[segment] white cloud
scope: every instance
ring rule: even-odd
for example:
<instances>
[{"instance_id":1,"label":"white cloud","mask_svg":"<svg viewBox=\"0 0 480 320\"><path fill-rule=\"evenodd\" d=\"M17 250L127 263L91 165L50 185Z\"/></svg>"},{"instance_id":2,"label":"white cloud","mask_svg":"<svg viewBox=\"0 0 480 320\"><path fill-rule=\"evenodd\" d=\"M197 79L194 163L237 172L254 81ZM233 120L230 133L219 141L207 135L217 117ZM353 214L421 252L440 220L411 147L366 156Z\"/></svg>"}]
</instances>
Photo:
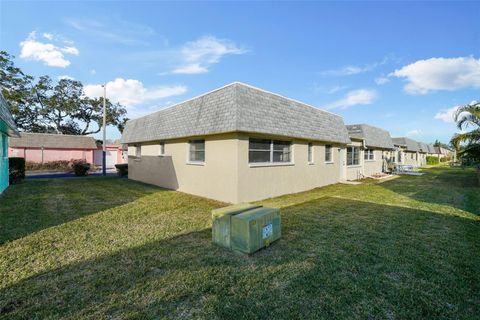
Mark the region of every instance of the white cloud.
<instances>
[{"instance_id":1,"label":"white cloud","mask_svg":"<svg viewBox=\"0 0 480 320\"><path fill-rule=\"evenodd\" d=\"M372 69L368 66L363 67L353 66L346 66L339 69L325 70L320 72L321 75L326 76L345 76L354 75L366 72Z\"/></svg>"},{"instance_id":2,"label":"white cloud","mask_svg":"<svg viewBox=\"0 0 480 320\"><path fill-rule=\"evenodd\" d=\"M186 66L177 68L172 71L172 73L179 74L195 74L204 73L208 72L208 69L199 65L198 63L194 63Z\"/></svg>"},{"instance_id":3,"label":"white cloud","mask_svg":"<svg viewBox=\"0 0 480 320\"><path fill-rule=\"evenodd\" d=\"M472 57L459 57L457 58L432 58L424 60L419 60L394 71L390 76L405 78L408 83L404 87L405 91L410 94L425 94L431 91L442 90L446 90L451 91L469 87L480 88L480 59L476 59Z\"/></svg>"},{"instance_id":4,"label":"white cloud","mask_svg":"<svg viewBox=\"0 0 480 320\"><path fill-rule=\"evenodd\" d=\"M419 136L423 135L423 131L419 129L415 129L408 131L406 134L406 136L411 137Z\"/></svg>"},{"instance_id":5,"label":"white cloud","mask_svg":"<svg viewBox=\"0 0 480 320\"><path fill-rule=\"evenodd\" d=\"M446 109L443 109L436 113L434 117L434 119L442 121L446 123L453 123L455 122L453 117L459 106L454 106L454 107Z\"/></svg>"},{"instance_id":6,"label":"white cloud","mask_svg":"<svg viewBox=\"0 0 480 320\"><path fill-rule=\"evenodd\" d=\"M28 37L24 41L20 42L21 51L20 58L28 60L42 61L48 66L65 68L71 64L71 62L65 58L64 53L72 55L79 55L78 49L72 46L64 47L60 47L55 45L51 43L43 43L37 40L35 32L31 32Z\"/></svg>"},{"instance_id":7,"label":"white cloud","mask_svg":"<svg viewBox=\"0 0 480 320\"><path fill-rule=\"evenodd\" d=\"M107 98L113 101L129 106L140 104L146 102L158 100L169 97L183 94L187 91L187 87L178 85L174 86L145 87L140 80L118 78L107 83ZM85 85L84 90L86 95L92 97L103 97L103 90L102 85L98 84Z\"/></svg>"},{"instance_id":8,"label":"white cloud","mask_svg":"<svg viewBox=\"0 0 480 320\"><path fill-rule=\"evenodd\" d=\"M377 94L375 90L362 89L357 90L349 91L344 98L336 101L327 106L329 109L336 108L340 108L344 109L356 105L367 105L372 103L377 98Z\"/></svg>"},{"instance_id":9,"label":"white cloud","mask_svg":"<svg viewBox=\"0 0 480 320\"><path fill-rule=\"evenodd\" d=\"M74 80L76 79L72 77L67 75L61 75L56 78L59 80L65 79L68 80Z\"/></svg>"},{"instance_id":10,"label":"white cloud","mask_svg":"<svg viewBox=\"0 0 480 320\"><path fill-rule=\"evenodd\" d=\"M172 73L181 74L195 74L208 72L209 67L219 62L222 57L228 55L237 55L247 53L247 49L239 47L233 42L226 39L219 39L213 36L204 36L195 41L189 42L182 46L179 53L181 58L181 62L176 68L172 70Z\"/></svg>"},{"instance_id":11,"label":"white cloud","mask_svg":"<svg viewBox=\"0 0 480 320\"><path fill-rule=\"evenodd\" d=\"M389 78L382 76L375 78L375 83L378 85L383 85L389 82L390 80Z\"/></svg>"},{"instance_id":12,"label":"white cloud","mask_svg":"<svg viewBox=\"0 0 480 320\"><path fill-rule=\"evenodd\" d=\"M327 76L347 76L359 74L371 71L375 69L380 66L384 65L392 61L398 60L392 55L387 55L380 61L379 61L361 66L348 65L338 69L325 70L320 72L320 75Z\"/></svg>"},{"instance_id":13,"label":"white cloud","mask_svg":"<svg viewBox=\"0 0 480 320\"><path fill-rule=\"evenodd\" d=\"M54 39L54 35L50 33L43 33L42 36L48 40L52 40Z\"/></svg>"}]
</instances>

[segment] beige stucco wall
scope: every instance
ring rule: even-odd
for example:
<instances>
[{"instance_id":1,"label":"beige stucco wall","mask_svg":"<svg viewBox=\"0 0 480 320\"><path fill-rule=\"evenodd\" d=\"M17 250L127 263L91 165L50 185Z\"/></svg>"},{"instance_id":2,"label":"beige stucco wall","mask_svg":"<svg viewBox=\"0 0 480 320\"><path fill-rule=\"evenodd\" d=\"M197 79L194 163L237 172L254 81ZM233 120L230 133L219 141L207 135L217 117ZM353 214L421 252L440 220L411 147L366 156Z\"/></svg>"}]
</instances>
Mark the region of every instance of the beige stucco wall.
<instances>
[{"instance_id":1,"label":"beige stucco wall","mask_svg":"<svg viewBox=\"0 0 480 320\"><path fill-rule=\"evenodd\" d=\"M364 175L368 177L368 176L372 176L374 174L381 173L383 168L383 161L382 156L383 152L382 150L374 149L374 160L364 160Z\"/></svg>"},{"instance_id":2,"label":"beige stucco wall","mask_svg":"<svg viewBox=\"0 0 480 320\"><path fill-rule=\"evenodd\" d=\"M414 152L405 151L403 154L403 159L402 164L407 165L415 166L419 166L419 162L417 160L417 154L418 153ZM412 160L412 156L413 154L413 158Z\"/></svg>"},{"instance_id":3,"label":"beige stucco wall","mask_svg":"<svg viewBox=\"0 0 480 320\"><path fill-rule=\"evenodd\" d=\"M142 155L139 159L135 158L135 146L129 146L129 178L184 192L231 203L237 202L237 194L236 187L238 182L237 161L238 141L235 134L225 134L205 137L205 163L201 165L188 163L189 144L187 139L174 140L165 142L165 156L159 156L159 142L150 143L142 145Z\"/></svg>"},{"instance_id":4,"label":"beige stucco wall","mask_svg":"<svg viewBox=\"0 0 480 320\"><path fill-rule=\"evenodd\" d=\"M268 138L276 138L267 136L242 133L233 133L205 137L205 163L201 165L192 165L187 162L189 148L188 139L165 141L165 156L159 156L159 142L148 143L141 145L142 155L139 159L135 157L135 146L129 146L128 150L129 158L129 178L188 193L226 202L235 203L253 201L306 190L339 182L340 174L340 146L332 146L333 162L325 163L325 147L323 143L313 141L313 163L308 163L308 141L295 139L277 138L275 139L292 141L292 164L283 165L271 164L267 165L249 164L248 159L249 137Z\"/></svg>"},{"instance_id":5,"label":"beige stucco wall","mask_svg":"<svg viewBox=\"0 0 480 320\"><path fill-rule=\"evenodd\" d=\"M325 162L325 144L318 142L313 142L313 163L308 164L308 145L309 141L293 139L292 149L293 165L271 165L261 166L253 165L248 163L248 157L249 137L259 137L261 136L243 134L239 136L238 169L239 176L238 195L239 202L253 201L286 194L299 192L330 184L338 183L340 175L340 165L339 146L332 146L332 154L333 160L330 164Z\"/></svg>"}]
</instances>

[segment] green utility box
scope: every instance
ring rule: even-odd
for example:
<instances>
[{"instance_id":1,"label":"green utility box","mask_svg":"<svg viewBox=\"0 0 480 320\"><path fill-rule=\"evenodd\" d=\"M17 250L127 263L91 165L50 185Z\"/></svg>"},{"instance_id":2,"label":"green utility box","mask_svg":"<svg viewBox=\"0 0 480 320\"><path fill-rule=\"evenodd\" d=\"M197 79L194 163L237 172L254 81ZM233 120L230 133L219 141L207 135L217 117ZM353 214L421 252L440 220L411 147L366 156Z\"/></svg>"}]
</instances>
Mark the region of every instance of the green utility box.
<instances>
[{"instance_id":1,"label":"green utility box","mask_svg":"<svg viewBox=\"0 0 480 320\"><path fill-rule=\"evenodd\" d=\"M255 205L247 203L243 203L213 210L212 211L212 239L214 243L223 247L231 249L231 216L253 209L261 207L260 205Z\"/></svg>"},{"instance_id":2,"label":"green utility box","mask_svg":"<svg viewBox=\"0 0 480 320\"><path fill-rule=\"evenodd\" d=\"M281 236L281 224L280 209L261 207L255 209L249 210L245 212L231 216L231 249L244 253L250 254L262 248L270 245L273 241L278 240Z\"/></svg>"}]
</instances>

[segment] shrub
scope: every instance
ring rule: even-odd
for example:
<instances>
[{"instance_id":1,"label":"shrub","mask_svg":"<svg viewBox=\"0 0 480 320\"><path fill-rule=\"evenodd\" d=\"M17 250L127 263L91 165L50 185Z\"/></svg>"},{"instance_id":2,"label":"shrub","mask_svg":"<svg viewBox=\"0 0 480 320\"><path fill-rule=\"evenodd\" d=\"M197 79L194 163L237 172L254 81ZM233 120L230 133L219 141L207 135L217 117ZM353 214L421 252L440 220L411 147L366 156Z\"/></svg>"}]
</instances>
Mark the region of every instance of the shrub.
<instances>
[{"instance_id":1,"label":"shrub","mask_svg":"<svg viewBox=\"0 0 480 320\"><path fill-rule=\"evenodd\" d=\"M71 165L70 161L64 160L60 160L56 161L51 161L43 163L27 162L26 163L26 171L45 170L52 170L65 171L69 171L71 168L70 163Z\"/></svg>"},{"instance_id":2,"label":"shrub","mask_svg":"<svg viewBox=\"0 0 480 320\"><path fill-rule=\"evenodd\" d=\"M71 162L71 166L74 172L75 176L85 176L87 175L90 168L90 164L86 162L86 161L82 159L83 160L72 160Z\"/></svg>"},{"instance_id":3,"label":"shrub","mask_svg":"<svg viewBox=\"0 0 480 320\"><path fill-rule=\"evenodd\" d=\"M126 163L124 164L117 164L115 165L117 172L118 175L122 177L127 176L128 176L128 164Z\"/></svg>"},{"instance_id":4,"label":"shrub","mask_svg":"<svg viewBox=\"0 0 480 320\"><path fill-rule=\"evenodd\" d=\"M444 158L440 158L440 162L447 162L450 160L446 157L442 157Z\"/></svg>"},{"instance_id":5,"label":"shrub","mask_svg":"<svg viewBox=\"0 0 480 320\"><path fill-rule=\"evenodd\" d=\"M18 183L22 181L25 177L25 159L20 157L12 157L10 158L9 159L9 183L12 184Z\"/></svg>"},{"instance_id":6,"label":"shrub","mask_svg":"<svg viewBox=\"0 0 480 320\"><path fill-rule=\"evenodd\" d=\"M439 158L435 156L428 156L426 157L427 165L435 165L439 164Z\"/></svg>"}]
</instances>

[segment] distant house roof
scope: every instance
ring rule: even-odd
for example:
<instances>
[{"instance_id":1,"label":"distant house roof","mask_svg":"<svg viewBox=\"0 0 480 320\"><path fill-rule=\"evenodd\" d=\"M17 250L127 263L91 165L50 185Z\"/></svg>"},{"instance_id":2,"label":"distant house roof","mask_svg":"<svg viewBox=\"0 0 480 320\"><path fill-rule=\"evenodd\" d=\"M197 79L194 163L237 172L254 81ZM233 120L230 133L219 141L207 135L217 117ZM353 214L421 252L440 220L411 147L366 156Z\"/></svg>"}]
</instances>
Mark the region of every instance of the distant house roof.
<instances>
[{"instance_id":1,"label":"distant house roof","mask_svg":"<svg viewBox=\"0 0 480 320\"><path fill-rule=\"evenodd\" d=\"M417 152L420 151L419 148L418 142L412 139L405 137L398 137L396 138L392 138L393 143L397 146L401 146L405 147L407 151Z\"/></svg>"},{"instance_id":2,"label":"distant house roof","mask_svg":"<svg viewBox=\"0 0 480 320\"><path fill-rule=\"evenodd\" d=\"M0 121L0 131L5 133L10 136L18 136L18 131L12 116L9 109L8 105L0 91Z\"/></svg>"},{"instance_id":3,"label":"distant house roof","mask_svg":"<svg viewBox=\"0 0 480 320\"><path fill-rule=\"evenodd\" d=\"M431 144L429 144L427 145L428 149L428 153L432 154L436 154L437 153L435 147Z\"/></svg>"},{"instance_id":4,"label":"distant house roof","mask_svg":"<svg viewBox=\"0 0 480 320\"><path fill-rule=\"evenodd\" d=\"M24 133L22 132L19 138L11 138L9 143L11 147L39 148L44 147L44 148L67 149L97 149L94 137L71 135L54 134L34 133Z\"/></svg>"},{"instance_id":5,"label":"distant house roof","mask_svg":"<svg viewBox=\"0 0 480 320\"><path fill-rule=\"evenodd\" d=\"M246 132L270 134L281 136L340 143L344 144L350 142L342 117L291 99L244 84L236 82L200 96L138 119L128 121L122 135L121 143L131 143L224 133L231 132Z\"/></svg>"},{"instance_id":6,"label":"distant house roof","mask_svg":"<svg viewBox=\"0 0 480 320\"><path fill-rule=\"evenodd\" d=\"M435 147L435 148L437 154L448 155L453 154L453 151L442 147Z\"/></svg>"},{"instance_id":7,"label":"distant house roof","mask_svg":"<svg viewBox=\"0 0 480 320\"><path fill-rule=\"evenodd\" d=\"M391 138L389 132L383 129L365 124L356 124L352 125L346 125L350 138L355 138L364 140L367 147L379 148L386 149L395 149Z\"/></svg>"},{"instance_id":8,"label":"distant house roof","mask_svg":"<svg viewBox=\"0 0 480 320\"><path fill-rule=\"evenodd\" d=\"M419 151L423 153L428 153L428 145L422 142L418 142Z\"/></svg>"}]
</instances>

